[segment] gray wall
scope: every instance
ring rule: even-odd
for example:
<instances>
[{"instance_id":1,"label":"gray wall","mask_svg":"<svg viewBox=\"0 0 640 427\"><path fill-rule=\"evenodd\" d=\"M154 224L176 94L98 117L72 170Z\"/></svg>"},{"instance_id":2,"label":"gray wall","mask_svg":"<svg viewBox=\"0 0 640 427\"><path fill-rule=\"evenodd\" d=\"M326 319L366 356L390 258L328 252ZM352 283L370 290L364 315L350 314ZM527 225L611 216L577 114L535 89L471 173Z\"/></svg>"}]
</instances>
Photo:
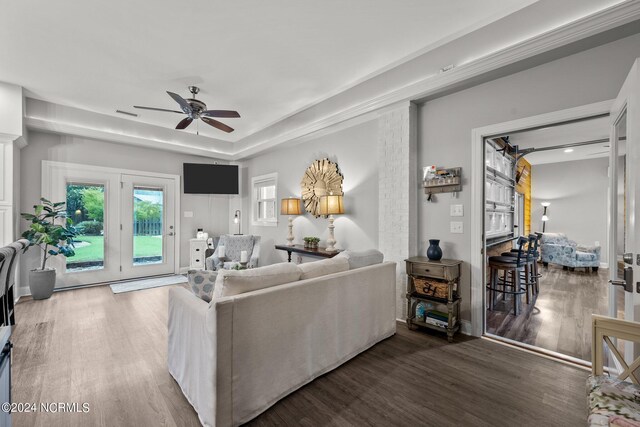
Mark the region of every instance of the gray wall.
<instances>
[{"instance_id":1,"label":"gray wall","mask_svg":"<svg viewBox=\"0 0 640 427\"><path fill-rule=\"evenodd\" d=\"M471 169L471 135L474 128L615 98L635 58L640 57L640 34L630 37L545 64L422 104L418 112L418 167L433 164L449 167L462 166L464 175L468 177ZM430 238L441 238L445 257L465 260L461 287L463 319L470 319L470 281L469 266L471 241L481 236L470 236L470 220L469 216L471 195L468 179L464 179L463 190L455 200L449 195L438 196L436 203L428 203L421 189L416 192L419 202L419 228L420 252L425 253L425 241ZM449 206L453 203L462 203L465 209L464 234L450 234L449 229Z\"/></svg>"},{"instance_id":2,"label":"gray wall","mask_svg":"<svg viewBox=\"0 0 640 427\"><path fill-rule=\"evenodd\" d=\"M549 220L546 225L546 231L564 233L572 240L584 245L594 245L596 241L600 242L601 248L601 262L608 263L608 169L608 157L593 159L536 165L532 165L532 226L534 230L542 230L542 224L541 220L543 209L540 203L546 201L552 203L548 209Z\"/></svg>"},{"instance_id":3,"label":"gray wall","mask_svg":"<svg viewBox=\"0 0 640 427\"><path fill-rule=\"evenodd\" d=\"M182 175L182 162L213 162L214 159L175 153L70 136L30 131L28 145L21 151L21 212L28 212L41 196L41 165L43 160L59 161L124 169ZM189 263L189 239L195 237L196 229L202 227L211 234L218 235L227 231L229 208L229 196L197 195L181 194L181 212L177 213L181 227L181 244L180 265L185 268ZM193 218L184 218L183 211L193 211ZM25 227L24 221L21 228Z\"/></svg>"},{"instance_id":4,"label":"gray wall","mask_svg":"<svg viewBox=\"0 0 640 427\"><path fill-rule=\"evenodd\" d=\"M284 197L301 196L300 182L307 167L315 160L327 157L338 164L339 169L344 176L343 188L344 192L345 215L336 215L335 232L337 247L347 249L361 249L376 248L378 240L378 184L377 161L377 120L372 120L292 146L258 156L242 163L243 198L242 196L243 233L262 235L261 264L286 261L286 253L274 250L274 244L285 244L288 231L288 216L279 216L278 227L260 226L250 226L250 182L252 177L275 172L278 172L278 201ZM295 242L300 243L303 236L317 236L322 239L321 245L326 244L328 219L315 217L306 213L294 219L294 228ZM233 201L230 206L231 214L236 207Z\"/></svg>"}]
</instances>

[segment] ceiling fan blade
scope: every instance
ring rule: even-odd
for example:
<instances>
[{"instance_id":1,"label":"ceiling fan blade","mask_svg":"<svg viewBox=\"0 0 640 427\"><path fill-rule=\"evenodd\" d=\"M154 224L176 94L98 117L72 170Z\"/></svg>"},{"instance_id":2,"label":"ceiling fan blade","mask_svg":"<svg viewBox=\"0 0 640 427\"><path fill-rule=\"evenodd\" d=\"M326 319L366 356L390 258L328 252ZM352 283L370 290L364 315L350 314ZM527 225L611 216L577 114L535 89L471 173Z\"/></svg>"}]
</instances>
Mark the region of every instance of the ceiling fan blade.
<instances>
[{"instance_id":1,"label":"ceiling fan blade","mask_svg":"<svg viewBox=\"0 0 640 427\"><path fill-rule=\"evenodd\" d=\"M202 120L209 125L228 133L232 132L235 130L223 123L208 117L201 117Z\"/></svg>"},{"instance_id":2,"label":"ceiling fan blade","mask_svg":"<svg viewBox=\"0 0 640 427\"><path fill-rule=\"evenodd\" d=\"M133 106L133 108L149 110L155 111L170 112L183 114L183 111L172 110L159 108L150 107L138 106Z\"/></svg>"},{"instance_id":3,"label":"ceiling fan blade","mask_svg":"<svg viewBox=\"0 0 640 427\"><path fill-rule=\"evenodd\" d=\"M236 111L228 110L207 110L203 112L202 111L201 115L212 117L231 118L239 118L240 114Z\"/></svg>"},{"instance_id":4,"label":"ceiling fan blade","mask_svg":"<svg viewBox=\"0 0 640 427\"><path fill-rule=\"evenodd\" d=\"M179 104L181 108L186 114L190 114L192 113L192 109L188 102L185 99L178 95L174 93L167 91L167 94L171 97Z\"/></svg>"},{"instance_id":5,"label":"ceiling fan blade","mask_svg":"<svg viewBox=\"0 0 640 427\"><path fill-rule=\"evenodd\" d=\"M186 118L179 122L175 129L184 129L190 125L193 120L191 117L186 117Z\"/></svg>"}]
</instances>

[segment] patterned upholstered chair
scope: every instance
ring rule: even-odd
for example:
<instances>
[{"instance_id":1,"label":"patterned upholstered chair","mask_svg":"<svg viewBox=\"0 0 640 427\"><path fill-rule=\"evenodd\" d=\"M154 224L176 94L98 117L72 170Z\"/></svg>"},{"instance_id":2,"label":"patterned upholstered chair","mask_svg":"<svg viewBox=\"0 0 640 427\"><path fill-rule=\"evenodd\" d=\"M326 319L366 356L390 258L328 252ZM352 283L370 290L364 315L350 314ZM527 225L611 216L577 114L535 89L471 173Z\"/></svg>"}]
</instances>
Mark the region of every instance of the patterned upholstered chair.
<instances>
[{"instance_id":1,"label":"patterned upholstered chair","mask_svg":"<svg viewBox=\"0 0 640 427\"><path fill-rule=\"evenodd\" d=\"M253 268L258 267L260 251L260 236L248 235L221 235L213 254L205 260L206 269L211 270L215 270L220 268L227 269L232 268L240 262L240 256L242 251L247 251L248 259L248 268ZM225 259L224 263L220 260L218 251L221 246L225 246Z\"/></svg>"},{"instance_id":2,"label":"patterned upholstered chair","mask_svg":"<svg viewBox=\"0 0 640 427\"><path fill-rule=\"evenodd\" d=\"M543 265L548 266L549 263L557 264L572 270L577 267L591 268L594 272L597 271L600 264L600 260L601 246L580 246L574 241L568 239L566 235L562 233L544 233L541 239L541 258Z\"/></svg>"}]
</instances>

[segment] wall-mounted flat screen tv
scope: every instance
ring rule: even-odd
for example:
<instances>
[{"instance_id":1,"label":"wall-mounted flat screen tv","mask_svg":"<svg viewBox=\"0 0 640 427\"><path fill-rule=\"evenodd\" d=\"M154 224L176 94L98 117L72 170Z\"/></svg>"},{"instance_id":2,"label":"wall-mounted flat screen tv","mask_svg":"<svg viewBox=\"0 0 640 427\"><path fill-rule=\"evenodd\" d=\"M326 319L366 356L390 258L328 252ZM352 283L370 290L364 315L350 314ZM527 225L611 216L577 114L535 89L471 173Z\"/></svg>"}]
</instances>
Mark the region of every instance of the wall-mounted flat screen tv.
<instances>
[{"instance_id":1,"label":"wall-mounted flat screen tv","mask_svg":"<svg viewBox=\"0 0 640 427\"><path fill-rule=\"evenodd\" d=\"M183 167L184 185L184 193L189 194L239 194L239 184L238 165L232 165L204 164L190 163L184 163Z\"/></svg>"}]
</instances>

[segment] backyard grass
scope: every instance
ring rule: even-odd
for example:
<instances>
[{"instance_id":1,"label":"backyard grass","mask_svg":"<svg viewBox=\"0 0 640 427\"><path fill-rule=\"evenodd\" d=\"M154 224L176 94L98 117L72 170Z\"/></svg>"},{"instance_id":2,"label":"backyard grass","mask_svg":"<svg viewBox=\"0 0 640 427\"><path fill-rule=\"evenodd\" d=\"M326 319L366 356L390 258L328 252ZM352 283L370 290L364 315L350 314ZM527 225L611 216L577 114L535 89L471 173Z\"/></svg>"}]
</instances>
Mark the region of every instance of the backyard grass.
<instances>
[{"instance_id":1,"label":"backyard grass","mask_svg":"<svg viewBox=\"0 0 640 427\"><path fill-rule=\"evenodd\" d=\"M81 235L76 237L76 241L89 243L89 245L75 248L75 256L67 259L69 263L73 263L93 261L99 261L104 259L104 236L93 236ZM141 257L158 256L162 255L162 239L154 236L134 236L134 257Z\"/></svg>"}]
</instances>

